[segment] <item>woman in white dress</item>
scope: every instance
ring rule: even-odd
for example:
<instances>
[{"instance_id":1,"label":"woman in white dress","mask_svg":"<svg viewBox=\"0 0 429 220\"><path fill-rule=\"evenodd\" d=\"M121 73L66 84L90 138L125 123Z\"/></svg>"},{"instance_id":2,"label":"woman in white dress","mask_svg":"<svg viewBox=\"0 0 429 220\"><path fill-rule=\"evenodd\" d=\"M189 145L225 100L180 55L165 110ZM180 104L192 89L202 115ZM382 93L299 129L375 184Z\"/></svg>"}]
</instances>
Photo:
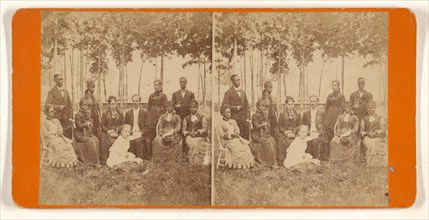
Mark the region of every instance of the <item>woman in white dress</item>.
<instances>
[{"instance_id":1,"label":"woman in white dress","mask_svg":"<svg viewBox=\"0 0 429 220\"><path fill-rule=\"evenodd\" d=\"M66 138L63 134L63 129L58 119L54 118L55 111L52 105L46 104L44 112L46 116L45 118L42 118L42 123L41 127L43 138L48 149L48 158L49 164L55 167L72 167L77 165L77 155L76 155L72 145L72 140Z\"/></svg>"},{"instance_id":2,"label":"woman in white dress","mask_svg":"<svg viewBox=\"0 0 429 220\"><path fill-rule=\"evenodd\" d=\"M231 116L231 109L228 107L223 107L221 111L223 117L220 124L219 133L222 143L226 150L225 155L226 166L230 168L250 168L254 166L254 158L249 147L249 141L243 138L239 135L240 131L236 121L230 118Z\"/></svg>"},{"instance_id":3,"label":"woman in white dress","mask_svg":"<svg viewBox=\"0 0 429 220\"><path fill-rule=\"evenodd\" d=\"M120 133L119 137L118 137L109 150L109 158L108 158L106 163L108 167L113 168L116 166L125 162L134 162L140 164L144 161L142 159L138 158L132 153L128 152L128 150L130 146L130 140L128 139L130 135L131 130L131 126L127 124L125 124L121 126L119 131Z\"/></svg>"},{"instance_id":4,"label":"woman in white dress","mask_svg":"<svg viewBox=\"0 0 429 220\"><path fill-rule=\"evenodd\" d=\"M308 138L307 140L308 129L309 131L308 126L304 125L300 125L298 131L298 137L293 140L291 144L287 150L287 156L285 160L283 165L287 168L289 169L293 168L298 165L306 163L312 163L310 164L320 165L320 160L316 159L313 159L312 155L305 152L307 148L307 144Z\"/></svg>"}]
</instances>

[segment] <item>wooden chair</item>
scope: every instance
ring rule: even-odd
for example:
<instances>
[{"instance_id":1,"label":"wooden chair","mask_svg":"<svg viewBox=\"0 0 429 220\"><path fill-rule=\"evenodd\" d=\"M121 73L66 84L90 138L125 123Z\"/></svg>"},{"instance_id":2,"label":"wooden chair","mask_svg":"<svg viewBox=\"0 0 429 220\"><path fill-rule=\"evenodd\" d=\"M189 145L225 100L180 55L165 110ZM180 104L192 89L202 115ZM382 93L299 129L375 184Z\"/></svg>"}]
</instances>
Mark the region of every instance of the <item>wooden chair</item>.
<instances>
[{"instance_id":1,"label":"wooden chair","mask_svg":"<svg viewBox=\"0 0 429 220\"><path fill-rule=\"evenodd\" d=\"M219 142L219 153L216 166L217 170L219 167L220 166L225 167L226 165L225 154L226 150L224 146L223 145L222 140L219 134L218 128L217 130L216 128L216 135Z\"/></svg>"}]
</instances>

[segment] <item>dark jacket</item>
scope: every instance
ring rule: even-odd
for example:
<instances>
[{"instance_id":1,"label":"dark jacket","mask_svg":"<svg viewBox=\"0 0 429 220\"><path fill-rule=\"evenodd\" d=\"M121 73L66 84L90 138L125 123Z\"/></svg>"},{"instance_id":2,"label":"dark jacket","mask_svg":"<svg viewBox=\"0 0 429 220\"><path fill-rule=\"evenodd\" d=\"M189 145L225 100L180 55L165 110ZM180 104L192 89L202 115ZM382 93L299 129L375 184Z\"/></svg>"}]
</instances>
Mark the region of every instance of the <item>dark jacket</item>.
<instances>
[{"instance_id":1,"label":"dark jacket","mask_svg":"<svg viewBox=\"0 0 429 220\"><path fill-rule=\"evenodd\" d=\"M324 133L326 128L326 117L324 112L317 109L316 114L316 118L315 123L317 131L319 134L319 135ZM302 117L301 124L304 125L308 126L309 130L311 127L311 110L307 110L309 111L304 112Z\"/></svg>"},{"instance_id":2,"label":"dark jacket","mask_svg":"<svg viewBox=\"0 0 429 220\"><path fill-rule=\"evenodd\" d=\"M140 130L143 134L147 134L149 125L149 116L148 112L140 107L140 110L138 116L138 125ZM127 111L125 115L124 124L127 124L131 126L132 128L134 121L133 109L132 109L128 111Z\"/></svg>"},{"instance_id":3,"label":"dark jacket","mask_svg":"<svg viewBox=\"0 0 429 220\"><path fill-rule=\"evenodd\" d=\"M48 93L46 101L46 104L50 104L54 106L55 113L54 117L58 119L62 125L63 129L69 124L69 119L73 119L73 110L71 100L69 95L67 91L65 89L64 92L64 97L61 93L57 87L56 85L55 87L51 89ZM60 106L64 106L62 110Z\"/></svg>"},{"instance_id":4,"label":"dark jacket","mask_svg":"<svg viewBox=\"0 0 429 220\"><path fill-rule=\"evenodd\" d=\"M190 107L191 101L195 99L194 93L188 90L187 89L183 98L180 90L174 93L173 93L171 101L172 101L173 106L177 105L175 104L180 104L181 106L177 108L178 107L174 107L177 115L178 114L181 118L182 120L188 115L190 114Z\"/></svg>"},{"instance_id":5,"label":"dark jacket","mask_svg":"<svg viewBox=\"0 0 429 220\"><path fill-rule=\"evenodd\" d=\"M355 115L360 119L361 119L367 115L368 114L367 109L367 105L369 101L373 100L373 95L369 92L365 90L364 89L362 97L360 97L359 92L359 90L352 93L351 93L349 102Z\"/></svg>"},{"instance_id":6,"label":"dark jacket","mask_svg":"<svg viewBox=\"0 0 429 220\"><path fill-rule=\"evenodd\" d=\"M112 113L110 109L109 109L105 112L104 112L101 118L101 130L105 133L110 130L113 130L117 131L119 127L123 124L124 118L123 114L117 110L116 109L116 113L115 118L112 117Z\"/></svg>"}]
</instances>

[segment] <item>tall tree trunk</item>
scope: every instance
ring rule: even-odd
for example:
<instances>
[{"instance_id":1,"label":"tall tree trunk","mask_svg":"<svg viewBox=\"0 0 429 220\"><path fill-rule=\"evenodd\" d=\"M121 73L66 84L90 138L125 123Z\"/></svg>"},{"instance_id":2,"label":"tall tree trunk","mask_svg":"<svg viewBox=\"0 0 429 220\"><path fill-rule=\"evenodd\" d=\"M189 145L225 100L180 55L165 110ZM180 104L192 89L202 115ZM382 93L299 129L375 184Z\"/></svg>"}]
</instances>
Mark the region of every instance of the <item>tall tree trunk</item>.
<instances>
[{"instance_id":1,"label":"tall tree trunk","mask_svg":"<svg viewBox=\"0 0 429 220\"><path fill-rule=\"evenodd\" d=\"M299 97L300 101L301 109L302 110L304 106L303 107L304 89L305 89L304 86L304 58L303 47L301 44L300 49L300 72L299 89Z\"/></svg>"},{"instance_id":2,"label":"tall tree trunk","mask_svg":"<svg viewBox=\"0 0 429 220\"><path fill-rule=\"evenodd\" d=\"M258 91L262 91L262 87L264 76L264 64L263 53L263 49L261 49L260 52L260 67L259 82L259 87Z\"/></svg>"},{"instance_id":3,"label":"tall tree trunk","mask_svg":"<svg viewBox=\"0 0 429 220\"><path fill-rule=\"evenodd\" d=\"M384 103L386 106L388 99L387 95L388 93L387 89L388 81L388 77L387 70L388 72L387 60L387 56L384 63L384 75L383 73L384 78L383 91L384 97L383 95L384 99Z\"/></svg>"},{"instance_id":4,"label":"tall tree trunk","mask_svg":"<svg viewBox=\"0 0 429 220\"><path fill-rule=\"evenodd\" d=\"M123 78L125 78L124 82L125 86L124 84L125 91L124 93L127 101L128 97L128 66L126 63L124 66L124 73L125 77Z\"/></svg>"},{"instance_id":5,"label":"tall tree trunk","mask_svg":"<svg viewBox=\"0 0 429 220\"><path fill-rule=\"evenodd\" d=\"M140 97L141 83L142 74L143 70L144 60L142 57L141 61L142 60L140 71L139 78L138 90L138 94Z\"/></svg>"},{"instance_id":6,"label":"tall tree trunk","mask_svg":"<svg viewBox=\"0 0 429 220\"><path fill-rule=\"evenodd\" d=\"M53 63L53 69L54 69L53 73L54 75L57 74L57 40L58 42L57 37L57 17L55 17L55 21L54 38L54 46ZM50 87L52 87L52 83L53 77L49 76Z\"/></svg>"},{"instance_id":7,"label":"tall tree trunk","mask_svg":"<svg viewBox=\"0 0 429 220\"><path fill-rule=\"evenodd\" d=\"M101 54L100 47L99 45L98 52L98 67L97 71L98 73L98 96L101 97L101 78L102 80L101 73Z\"/></svg>"},{"instance_id":8,"label":"tall tree trunk","mask_svg":"<svg viewBox=\"0 0 429 220\"><path fill-rule=\"evenodd\" d=\"M67 78L66 63L66 51L68 50L64 49L63 61L64 75L64 88L67 89Z\"/></svg>"},{"instance_id":9,"label":"tall tree trunk","mask_svg":"<svg viewBox=\"0 0 429 220\"><path fill-rule=\"evenodd\" d=\"M218 76L217 83L218 97L218 102L219 106L221 104L220 101L220 79L221 75L220 72L220 68L217 68Z\"/></svg>"},{"instance_id":10,"label":"tall tree trunk","mask_svg":"<svg viewBox=\"0 0 429 220\"><path fill-rule=\"evenodd\" d=\"M102 75L103 73L103 83L104 93L104 97L108 96L107 95L106 81L105 77L106 73L103 71Z\"/></svg>"},{"instance_id":11,"label":"tall tree trunk","mask_svg":"<svg viewBox=\"0 0 429 220\"><path fill-rule=\"evenodd\" d=\"M202 86L203 84L203 106L205 110L206 107L206 91L207 93L206 88L206 58L207 57L203 56L203 82Z\"/></svg>"},{"instance_id":12,"label":"tall tree trunk","mask_svg":"<svg viewBox=\"0 0 429 220\"><path fill-rule=\"evenodd\" d=\"M341 57L341 65L342 63L341 68L342 66L341 71L341 92L344 94L345 93L344 88L344 68L345 56L344 53Z\"/></svg>"},{"instance_id":13,"label":"tall tree trunk","mask_svg":"<svg viewBox=\"0 0 429 220\"><path fill-rule=\"evenodd\" d=\"M234 31L233 50L232 57L231 62L232 60L232 74L238 74L236 73L237 51L237 34L238 22L238 18L236 14L235 13L235 17L234 24L235 24Z\"/></svg>"},{"instance_id":14,"label":"tall tree trunk","mask_svg":"<svg viewBox=\"0 0 429 220\"><path fill-rule=\"evenodd\" d=\"M325 61L324 59L322 65L321 70L319 82L319 89L318 96L320 99L321 95L321 89L322 79L324 67Z\"/></svg>"},{"instance_id":15,"label":"tall tree trunk","mask_svg":"<svg viewBox=\"0 0 429 220\"><path fill-rule=\"evenodd\" d=\"M75 105L75 94L74 87L75 89L74 82L74 70L73 63L74 65L73 54L73 50L74 49L70 48L70 58L69 56L70 62L70 69L71 85L71 97L72 95L71 100L73 108Z\"/></svg>"},{"instance_id":16,"label":"tall tree trunk","mask_svg":"<svg viewBox=\"0 0 429 220\"><path fill-rule=\"evenodd\" d=\"M201 84L200 80L201 72L201 59L200 55L202 54L199 54L198 57L198 74L197 78L198 84L198 90L197 99L200 104L201 99L200 98Z\"/></svg>"},{"instance_id":17,"label":"tall tree trunk","mask_svg":"<svg viewBox=\"0 0 429 220\"><path fill-rule=\"evenodd\" d=\"M164 54L161 54L161 62L160 66L161 64L160 71L160 79L163 84L164 80L163 82L164 76Z\"/></svg>"},{"instance_id":18,"label":"tall tree trunk","mask_svg":"<svg viewBox=\"0 0 429 220\"><path fill-rule=\"evenodd\" d=\"M243 75L244 75L243 80L243 88L246 93L247 93L247 80L246 65L246 47L244 47L244 60L243 64L244 62Z\"/></svg>"},{"instance_id":19,"label":"tall tree trunk","mask_svg":"<svg viewBox=\"0 0 429 220\"><path fill-rule=\"evenodd\" d=\"M254 60L253 56L254 52L254 48L252 47L251 47L250 56L250 67L251 83L251 94L252 106L255 106L255 89L254 84L255 86L254 81Z\"/></svg>"}]
</instances>

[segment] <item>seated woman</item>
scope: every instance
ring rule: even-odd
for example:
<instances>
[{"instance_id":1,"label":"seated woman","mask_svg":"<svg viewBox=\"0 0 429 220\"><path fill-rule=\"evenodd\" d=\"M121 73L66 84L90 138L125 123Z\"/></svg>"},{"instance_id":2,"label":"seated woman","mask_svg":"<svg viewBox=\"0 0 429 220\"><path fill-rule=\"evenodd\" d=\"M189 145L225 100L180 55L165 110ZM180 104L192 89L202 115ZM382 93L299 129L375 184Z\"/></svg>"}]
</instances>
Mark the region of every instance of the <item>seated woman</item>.
<instances>
[{"instance_id":1,"label":"seated woman","mask_svg":"<svg viewBox=\"0 0 429 220\"><path fill-rule=\"evenodd\" d=\"M132 153L128 152L128 150L130 146L130 142L128 139L130 135L131 130L131 126L127 124L125 124L120 127L119 132L120 133L119 137L115 140L113 144L109 150L110 151L109 156L106 163L108 167L113 168L114 168L121 164L128 162L134 162L140 164L144 161L143 160L139 158L135 158L137 157Z\"/></svg>"},{"instance_id":2,"label":"seated woman","mask_svg":"<svg viewBox=\"0 0 429 220\"><path fill-rule=\"evenodd\" d=\"M301 165L311 164L320 165L320 160L316 159L313 159L312 155L305 152L307 148L307 138L309 128L305 125L301 125L298 130L298 134L297 138L294 139L291 144L287 150L287 156L283 164L286 168L290 169L291 168L296 168Z\"/></svg>"},{"instance_id":3,"label":"seated woman","mask_svg":"<svg viewBox=\"0 0 429 220\"><path fill-rule=\"evenodd\" d=\"M44 111L46 117L42 119L41 129L43 138L48 149L48 158L49 164L55 167L72 167L78 164L77 157L74 151L72 144L72 140L66 138L63 134L63 129L58 119L54 118L55 111L53 106L50 104L46 104Z\"/></svg>"},{"instance_id":4,"label":"seated woman","mask_svg":"<svg viewBox=\"0 0 429 220\"><path fill-rule=\"evenodd\" d=\"M358 142L358 136L357 134L359 126L359 122L358 117L353 114L350 106L348 102L343 104L344 113L339 116L336 123L334 131L335 136L333 138L330 143L330 162L353 161L359 149Z\"/></svg>"},{"instance_id":5,"label":"seated woman","mask_svg":"<svg viewBox=\"0 0 429 220\"><path fill-rule=\"evenodd\" d=\"M295 138L295 134L297 129L300 124L300 116L294 109L294 99L288 95L285 102L286 106L286 110L280 114L278 126L279 130L278 138L277 159L278 164L282 167L284 161L286 157L287 150L290 145Z\"/></svg>"},{"instance_id":6,"label":"seated woman","mask_svg":"<svg viewBox=\"0 0 429 220\"><path fill-rule=\"evenodd\" d=\"M167 112L160 117L159 121L158 130L158 134L155 138L152 143L153 148L152 151L152 160L155 162L163 162L173 160L177 162L181 159L182 139L180 133L181 124L181 120L179 115L175 114L173 106L171 101L167 101L166 108Z\"/></svg>"},{"instance_id":7,"label":"seated woman","mask_svg":"<svg viewBox=\"0 0 429 220\"><path fill-rule=\"evenodd\" d=\"M108 101L109 105L109 109L104 112L101 118L101 122L100 145L100 164L106 164L106 161L109 156L109 149L118 137L118 129L122 124L123 120L123 116L121 112L117 108L117 100L115 96L109 96Z\"/></svg>"},{"instance_id":8,"label":"seated woman","mask_svg":"<svg viewBox=\"0 0 429 220\"><path fill-rule=\"evenodd\" d=\"M251 131L251 146L254 157L255 155L255 160L264 166L269 167L278 168L276 159L277 155L276 153L277 143L273 136L275 136L271 132L268 114L268 109L266 109L266 103L264 99L259 99L256 104L258 111L252 115L252 122L253 128Z\"/></svg>"},{"instance_id":9,"label":"seated woman","mask_svg":"<svg viewBox=\"0 0 429 220\"><path fill-rule=\"evenodd\" d=\"M368 115L363 118L360 125L360 130L363 140L363 144L366 149L365 157L368 165L373 166L387 166L387 151L386 130L385 119L375 113L376 107L376 103L373 101L369 101L367 106L368 110Z\"/></svg>"},{"instance_id":10,"label":"seated woman","mask_svg":"<svg viewBox=\"0 0 429 220\"><path fill-rule=\"evenodd\" d=\"M204 155L210 151L210 143L206 142L206 138L208 134L207 130L208 126L207 119L201 115L197 112L198 108L198 103L196 100L192 100L190 106L190 115L185 117L182 123L182 131L184 138L184 142L187 149L187 157L191 163L197 163L197 155L202 154Z\"/></svg>"},{"instance_id":11,"label":"seated woman","mask_svg":"<svg viewBox=\"0 0 429 220\"><path fill-rule=\"evenodd\" d=\"M226 166L230 168L250 168L254 166L254 158L249 147L249 141L246 140L239 135L240 133L238 126L235 120L231 119L231 108L223 106L221 110L221 113L223 117L221 123L220 122L219 134L222 140L221 143L226 149L225 156Z\"/></svg>"},{"instance_id":12,"label":"seated woman","mask_svg":"<svg viewBox=\"0 0 429 220\"><path fill-rule=\"evenodd\" d=\"M93 125L91 117L91 109L89 108L89 104L91 101L89 97L84 97L79 101L80 109L77 114L76 112L75 119L75 123L76 127L74 131L75 143L74 142L75 151L77 155L79 160L87 164L91 164L99 166L100 164L100 160L99 141L97 137L93 133Z\"/></svg>"}]
</instances>

